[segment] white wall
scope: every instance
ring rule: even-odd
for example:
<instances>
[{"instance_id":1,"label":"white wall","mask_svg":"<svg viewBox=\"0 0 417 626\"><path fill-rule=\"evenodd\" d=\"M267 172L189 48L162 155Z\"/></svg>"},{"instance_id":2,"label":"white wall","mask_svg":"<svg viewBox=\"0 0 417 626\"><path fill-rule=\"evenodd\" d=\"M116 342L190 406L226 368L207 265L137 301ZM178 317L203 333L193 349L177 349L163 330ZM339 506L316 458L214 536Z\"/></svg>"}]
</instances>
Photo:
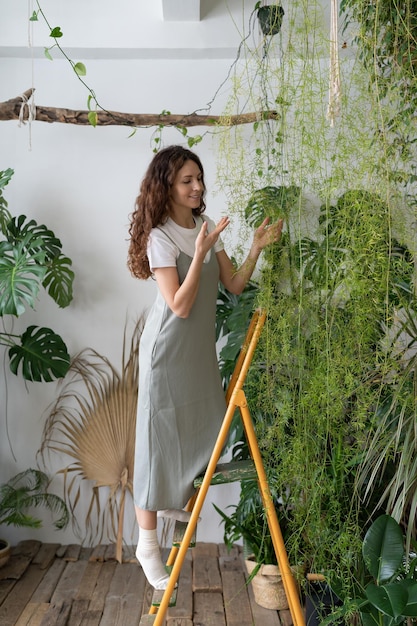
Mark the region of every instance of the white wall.
<instances>
[{"instance_id":1,"label":"white wall","mask_svg":"<svg viewBox=\"0 0 417 626\"><path fill-rule=\"evenodd\" d=\"M128 216L132 209L142 175L152 155L150 145L152 130L142 129L129 139L130 129L119 127L97 128L38 122L20 127L15 120L0 123L0 170L10 167L16 171L5 193L12 214L25 214L50 227L62 241L64 252L72 259L75 273L74 300L69 308L60 311L48 297L42 296L35 311L26 314L15 325L24 328L30 323L51 327L64 337L72 355L86 347L94 348L116 365L120 364L123 333L126 316L132 321L150 306L155 293L155 284L132 279L126 267ZM241 37L239 30L252 2L233 1L202 2L202 20L198 23L162 22L162 11L159 2L137 0L73 2L44 0L41 4L52 25L60 25L64 33L61 44L71 50L71 58L87 64L87 82L94 90L101 104L108 109L141 113L160 113L164 108L174 113L188 113L205 106L227 75ZM42 48L51 44L43 22L35 24L31 36L35 49L28 48L28 2L21 0L0 0L0 102L15 97L33 85L36 89L36 102L42 105L86 109L87 93L65 60L55 53L53 63L43 57ZM47 408L57 395L57 384L25 384L22 378L10 375L6 364L0 376L0 482L35 464ZM204 541L222 541L222 528L211 504L213 498L221 508L237 500L239 487L235 486L212 487L206 503L198 539ZM205 166L208 191L208 214L216 219L228 210L220 189L213 195L216 177L215 146L208 135L196 148ZM14 542L30 536L45 541L78 542L71 529L56 533L47 519L42 529L35 531L3 527L0 534ZM225 86L213 105L212 114L221 114L227 93ZM181 143L183 137L172 129L163 134L164 144ZM12 455L6 434L6 414L11 444L17 460ZM191 134L198 134L206 129L191 129ZM56 481L56 493L60 491L61 483Z\"/></svg>"}]
</instances>

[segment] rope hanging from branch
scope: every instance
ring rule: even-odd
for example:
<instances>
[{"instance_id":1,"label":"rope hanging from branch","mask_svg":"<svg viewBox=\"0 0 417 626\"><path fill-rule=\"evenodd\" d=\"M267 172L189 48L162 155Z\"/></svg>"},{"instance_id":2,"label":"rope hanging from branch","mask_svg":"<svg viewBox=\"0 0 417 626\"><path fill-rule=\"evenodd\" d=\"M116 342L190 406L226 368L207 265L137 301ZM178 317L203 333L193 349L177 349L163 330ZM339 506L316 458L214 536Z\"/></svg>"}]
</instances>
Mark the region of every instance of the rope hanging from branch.
<instances>
[{"instance_id":1,"label":"rope hanging from branch","mask_svg":"<svg viewBox=\"0 0 417 626\"><path fill-rule=\"evenodd\" d=\"M330 68L329 91L329 100L327 114L331 127L333 127L335 122L335 118L340 115L341 109L341 88L340 73L338 51L338 0L331 0L330 3L331 8L330 27Z\"/></svg>"}]
</instances>

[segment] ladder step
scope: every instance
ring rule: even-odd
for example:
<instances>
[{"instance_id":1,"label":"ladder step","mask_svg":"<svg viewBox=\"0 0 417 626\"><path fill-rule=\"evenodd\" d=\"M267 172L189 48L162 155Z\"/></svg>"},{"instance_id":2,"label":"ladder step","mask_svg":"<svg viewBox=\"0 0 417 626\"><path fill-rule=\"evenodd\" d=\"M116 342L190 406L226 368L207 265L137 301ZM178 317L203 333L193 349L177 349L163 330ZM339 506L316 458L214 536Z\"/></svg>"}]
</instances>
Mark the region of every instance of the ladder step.
<instances>
[{"instance_id":1,"label":"ladder step","mask_svg":"<svg viewBox=\"0 0 417 626\"><path fill-rule=\"evenodd\" d=\"M176 521L173 534L172 545L176 547L180 547L184 537L188 524L187 522ZM195 547L196 541L196 531L194 528L194 532L191 539L189 546L190 548Z\"/></svg>"},{"instance_id":2,"label":"ladder step","mask_svg":"<svg viewBox=\"0 0 417 626\"><path fill-rule=\"evenodd\" d=\"M140 621L139 626L150 626L153 624L154 624L156 618L156 614L143 614Z\"/></svg>"},{"instance_id":3,"label":"ladder step","mask_svg":"<svg viewBox=\"0 0 417 626\"><path fill-rule=\"evenodd\" d=\"M151 601L152 606L157 607L159 607L162 601L163 596L164 594L164 590L159 590L155 589L153 593L152 602ZM172 607L176 605L177 595L177 586L172 593L171 598L170 596L168 607Z\"/></svg>"},{"instance_id":4,"label":"ladder step","mask_svg":"<svg viewBox=\"0 0 417 626\"><path fill-rule=\"evenodd\" d=\"M249 459L244 461L235 461L223 464L218 464L214 473L210 485L216 485L223 484L237 481L255 479L257 478L257 472L253 460ZM201 487L204 478L204 474L197 477L194 481L194 487Z\"/></svg>"}]
</instances>

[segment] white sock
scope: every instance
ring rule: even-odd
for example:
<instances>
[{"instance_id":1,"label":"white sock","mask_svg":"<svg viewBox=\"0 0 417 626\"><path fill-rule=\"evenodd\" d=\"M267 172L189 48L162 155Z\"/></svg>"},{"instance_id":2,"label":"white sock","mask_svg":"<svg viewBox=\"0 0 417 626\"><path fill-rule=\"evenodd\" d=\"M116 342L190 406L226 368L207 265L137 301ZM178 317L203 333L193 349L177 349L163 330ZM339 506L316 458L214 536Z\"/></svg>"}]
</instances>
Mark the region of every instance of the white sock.
<instances>
[{"instance_id":1,"label":"white sock","mask_svg":"<svg viewBox=\"0 0 417 626\"><path fill-rule=\"evenodd\" d=\"M169 576L162 561L157 535L157 529L150 530L139 528L139 539L136 552L136 556L141 565L147 579L150 584L156 589L164 589L167 587Z\"/></svg>"},{"instance_id":2,"label":"white sock","mask_svg":"<svg viewBox=\"0 0 417 626\"><path fill-rule=\"evenodd\" d=\"M169 518L178 521L188 523L191 516L191 512L188 512L181 509L167 509L158 511L157 515L158 517ZM197 520L200 521L201 517Z\"/></svg>"}]
</instances>

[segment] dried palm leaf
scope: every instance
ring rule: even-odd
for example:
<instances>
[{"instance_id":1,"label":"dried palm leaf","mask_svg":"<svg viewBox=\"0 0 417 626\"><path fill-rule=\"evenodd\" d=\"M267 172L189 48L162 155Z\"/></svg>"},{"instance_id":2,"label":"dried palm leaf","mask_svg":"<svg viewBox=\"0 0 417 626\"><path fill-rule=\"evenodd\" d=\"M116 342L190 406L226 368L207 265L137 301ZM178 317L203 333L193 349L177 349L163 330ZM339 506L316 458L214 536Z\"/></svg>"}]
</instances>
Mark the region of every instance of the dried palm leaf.
<instances>
[{"instance_id":1,"label":"dried palm leaf","mask_svg":"<svg viewBox=\"0 0 417 626\"><path fill-rule=\"evenodd\" d=\"M45 425L40 452L43 462L47 452L53 451L73 459L65 466L57 471L64 476L64 495L73 514L74 527L79 528L76 516L77 507L80 503L82 481L93 481L92 493L85 519L86 538L88 542L101 541L105 532L109 540L116 540L116 558L120 563L122 559L123 527L126 496L133 493L133 478L138 381L138 351L143 325L140 319L133 331L130 343L130 353L126 354L127 345L126 328L124 333L121 374L106 358L90 348L81 351L73 360L58 397L52 408ZM101 511L99 492L100 487L108 487L107 506Z\"/></svg>"}]
</instances>

